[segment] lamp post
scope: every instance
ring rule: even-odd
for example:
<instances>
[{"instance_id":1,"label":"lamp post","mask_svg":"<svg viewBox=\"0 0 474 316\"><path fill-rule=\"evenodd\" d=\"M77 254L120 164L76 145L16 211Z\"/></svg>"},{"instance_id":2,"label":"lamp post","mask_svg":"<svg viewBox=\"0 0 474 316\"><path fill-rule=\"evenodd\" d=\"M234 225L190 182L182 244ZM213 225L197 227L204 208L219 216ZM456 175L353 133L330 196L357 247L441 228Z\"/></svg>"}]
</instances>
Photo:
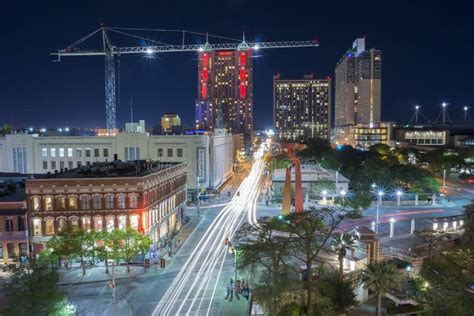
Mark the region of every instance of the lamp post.
<instances>
[{"instance_id":1,"label":"lamp post","mask_svg":"<svg viewBox=\"0 0 474 316\"><path fill-rule=\"evenodd\" d=\"M397 190L396 193L397 201L397 205L400 206L401 204L401 198L403 194L404 193L400 190Z\"/></svg>"},{"instance_id":2,"label":"lamp post","mask_svg":"<svg viewBox=\"0 0 474 316\"><path fill-rule=\"evenodd\" d=\"M378 201L376 211L376 233L378 233L379 215L379 210L384 192L382 191L378 191L377 196L378 194Z\"/></svg>"},{"instance_id":3,"label":"lamp post","mask_svg":"<svg viewBox=\"0 0 474 316\"><path fill-rule=\"evenodd\" d=\"M326 204L327 202L326 197L328 193L327 190L323 190L322 192L323 198L323 204Z\"/></svg>"},{"instance_id":4,"label":"lamp post","mask_svg":"<svg viewBox=\"0 0 474 316\"><path fill-rule=\"evenodd\" d=\"M390 221L390 238L393 238L394 236L394 225L396 221L395 218L391 218Z\"/></svg>"}]
</instances>

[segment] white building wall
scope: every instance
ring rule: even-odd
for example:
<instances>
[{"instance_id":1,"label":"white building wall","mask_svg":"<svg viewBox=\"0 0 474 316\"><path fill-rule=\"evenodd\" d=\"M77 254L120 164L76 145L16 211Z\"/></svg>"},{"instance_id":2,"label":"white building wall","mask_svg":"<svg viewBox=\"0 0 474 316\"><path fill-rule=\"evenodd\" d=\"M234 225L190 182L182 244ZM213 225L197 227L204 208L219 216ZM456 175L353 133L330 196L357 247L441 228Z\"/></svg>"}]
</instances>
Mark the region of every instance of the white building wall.
<instances>
[{"instance_id":1,"label":"white building wall","mask_svg":"<svg viewBox=\"0 0 474 316\"><path fill-rule=\"evenodd\" d=\"M231 134L217 135L168 135L152 136L142 133L121 133L116 136L109 137L89 136L54 136L40 137L30 134L11 134L0 138L0 172L46 173L65 168L72 168L97 162L113 161L116 153L119 160L147 159L168 162L186 162L188 170L187 189L192 190L197 190L197 174L201 175L199 180L201 188L213 188L222 184L232 173L232 167L234 160L234 139ZM25 170L15 169L13 149L18 150L25 153ZM158 156L161 149L162 157ZM15 163L18 165L18 158Z\"/></svg>"}]
</instances>

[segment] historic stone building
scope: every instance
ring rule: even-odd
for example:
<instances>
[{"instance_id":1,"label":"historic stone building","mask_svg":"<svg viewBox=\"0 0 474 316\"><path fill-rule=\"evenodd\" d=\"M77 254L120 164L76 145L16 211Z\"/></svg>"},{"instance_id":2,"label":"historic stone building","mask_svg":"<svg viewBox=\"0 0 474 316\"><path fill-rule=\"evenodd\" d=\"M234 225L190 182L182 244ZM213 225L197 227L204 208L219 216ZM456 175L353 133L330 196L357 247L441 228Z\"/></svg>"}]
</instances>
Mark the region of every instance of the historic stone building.
<instances>
[{"instance_id":1,"label":"historic stone building","mask_svg":"<svg viewBox=\"0 0 474 316\"><path fill-rule=\"evenodd\" d=\"M26 194L29 212L31 239L35 251L41 250L47 240L66 227L78 228L97 231L119 229L131 227L149 236L153 239L155 247L163 246L173 231L179 230L182 222L186 198L186 163L161 163L139 160L125 162L117 161L105 163L96 163L92 165L58 172L53 174L40 175L26 181Z\"/></svg>"}]
</instances>

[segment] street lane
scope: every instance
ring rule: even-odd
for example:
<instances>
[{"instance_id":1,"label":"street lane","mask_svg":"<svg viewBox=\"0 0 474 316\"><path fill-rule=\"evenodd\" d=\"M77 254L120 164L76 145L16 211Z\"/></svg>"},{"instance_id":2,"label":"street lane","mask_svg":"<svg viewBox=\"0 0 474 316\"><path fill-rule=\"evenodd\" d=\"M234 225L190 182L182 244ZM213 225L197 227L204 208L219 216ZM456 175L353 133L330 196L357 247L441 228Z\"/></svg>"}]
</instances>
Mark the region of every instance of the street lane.
<instances>
[{"instance_id":1,"label":"street lane","mask_svg":"<svg viewBox=\"0 0 474 316\"><path fill-rule=\"evenodd\" d=\"M256 221L256 203L260 194L260 180L263 170L263 147L255 153L253 166L249 174L241 184L229 204L223 208L205 232L188 258L184 263L155 308L152 315L214 315L219 309L219 305L222 305L222 297L216 293L222 293L222 286L233 276L232 269L228 269L233 260L226 260L228 252L224 242L225 238L232 240L233 235L245 219L251 222Z\"/></svg>"}]
</instances>

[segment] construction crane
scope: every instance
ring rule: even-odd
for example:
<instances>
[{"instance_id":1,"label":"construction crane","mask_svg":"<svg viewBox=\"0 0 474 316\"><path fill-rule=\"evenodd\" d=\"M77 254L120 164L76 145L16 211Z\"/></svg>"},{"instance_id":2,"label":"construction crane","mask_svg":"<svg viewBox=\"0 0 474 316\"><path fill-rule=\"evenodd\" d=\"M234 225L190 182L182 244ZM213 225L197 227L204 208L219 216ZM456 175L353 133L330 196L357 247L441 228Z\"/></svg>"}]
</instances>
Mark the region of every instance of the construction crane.
<instances>
[{"instance_id":1,"label":"construction crane","mask_svg":"<svg viewBox=\"0 0 474 316\"><path fill-rule=\"evenodd\" d=\"M298 41L255 42L246 42L244 32L242 40L232 39L237 42L231 43L209 43L209 36L221 39L229 39L230 38L183 30L145 29L107 27L101 26L100 28L82 38L64 49L61 49L52 53L53 61L58 62L64 57L95 56L104 56L105 64L105 90L106 124L107 130L109 134L114 134L117 128L116 119L116 87L117 83L116 74L116 58L122 55L139 54L150 56L160 53L183 52L197 52L225 50L255 50L275 48L318 47L320 43L316 40ZM182 33L182 41L180 45L168 44L126 32L124 31L147 31L170 32L177 32ZM110 38L110 33L116 33L145 41L151 45L139 46L125 46L121 47L113 45ZM102 47L99 49L81 49L77 47L98 33L102 35ZM197 44L185 45L185 37L187 33L197 35L206 36L206 41L204 45Z\"/></svg>"}]
</instances>

